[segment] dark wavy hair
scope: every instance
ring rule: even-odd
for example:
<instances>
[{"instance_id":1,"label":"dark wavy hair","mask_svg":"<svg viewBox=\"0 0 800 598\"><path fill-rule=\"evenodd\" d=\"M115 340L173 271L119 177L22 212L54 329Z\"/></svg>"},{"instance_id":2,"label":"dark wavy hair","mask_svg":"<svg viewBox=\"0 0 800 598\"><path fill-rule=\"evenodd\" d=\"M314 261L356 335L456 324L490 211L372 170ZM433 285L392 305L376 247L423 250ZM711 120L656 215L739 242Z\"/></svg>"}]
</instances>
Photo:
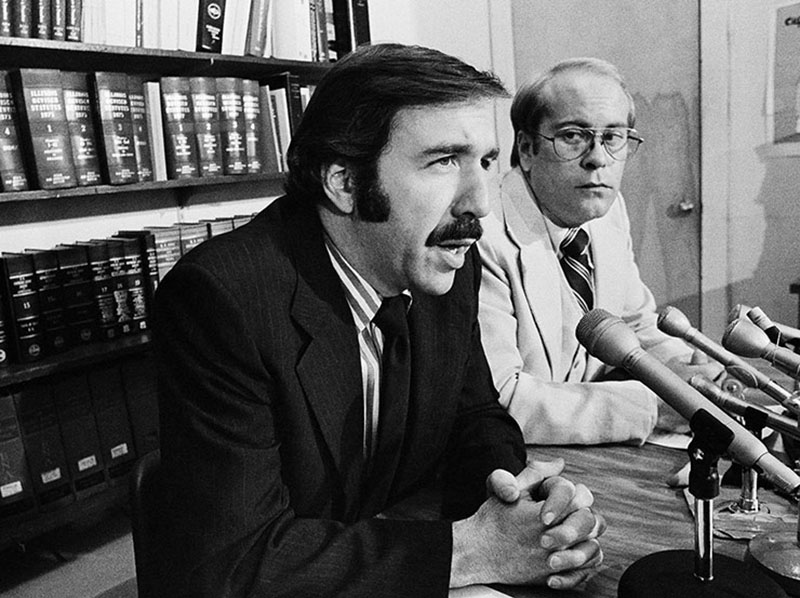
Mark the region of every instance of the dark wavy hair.
<instances>
[{"instance_id":1,"label":"dark wavy hair","mask_svg":"<svg viewBox=\"0 0 800 598\"><path fill-rule=\"evenodd\" d=\"M623 77L614 65L604 60L590 57L582 57L567 59L558 63L534 80L522 86L514 96L510 113L514 134L514 141L510 158L512 168L519 164L519 155L517 149L517 137L519 130L531 134L537 132L540 124L550 110L549 99L547 92L547 86L557 75L570 72L582 72L607 77L618 83L620 87L629 100L628 127L634 128L635 122L635 108L632 96Z\"/></svg>"},{"instance_id":2,"label":"dark wavy hair","mask_svg":"<svg viewBox=\"0 0 800 598\"><path fill-rule=\"evenodd\" d=\"M395 115L404 108L442 105L509 96L507 91L497 76L490 72L482 72L454 57L429 48L396 44L378 44L358 48L333 65L320 81L293 136L287 155L289 171L285 187L288 194L320 201L326 197L322 185L321 176L322 168L340 159L348 165L356 195L357 207L360 217L367 220L384 220L389 214L380 204L380 194L371 192L378 188L376 168L378 159L389 141Z\"/></svg>"}]
</instances>

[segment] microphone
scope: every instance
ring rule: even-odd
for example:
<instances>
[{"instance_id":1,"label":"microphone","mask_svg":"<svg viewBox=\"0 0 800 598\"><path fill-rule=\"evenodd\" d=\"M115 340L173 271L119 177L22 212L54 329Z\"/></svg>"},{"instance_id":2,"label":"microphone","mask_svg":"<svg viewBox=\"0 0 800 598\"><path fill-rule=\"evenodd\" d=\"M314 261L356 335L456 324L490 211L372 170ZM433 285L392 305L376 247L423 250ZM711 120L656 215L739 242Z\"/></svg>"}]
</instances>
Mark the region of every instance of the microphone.
<instances>
[{"instance_id":1,"label":"microphone","mask_svg":"<svg viewBox=\"0 0 800 598\"><path fill-rule=\"evenodd\" d=\"M644 350L634 332L620 319L601 309L594 309L583 316L576 329L576 337L589 353L609 365L623 368L645 384L686 419L690 420L699 412L704 411L730 430L734 436L727 450L731 457L744 466L752 468L761 473L777 487L794 496L800 488L800 477L769 452L763 443L718 407L709 401L671 370Z\"/></svg>"},{"instance_id":2,"label":"microphone","mask_svg":"<svg viewBox=\"0 0 800 598\"><path fill-rule=\"evenodd\" d=\"M773 322L760 307L756 306L749 310L746 314L749 319L766 333L770 341L779 346L789 348L789 345L797 353L800 349L800 330L799 330Z\"/></svg>"},{"instance_id":3,"label":"microphone","mask_svg":"<svg viewBox=\"0 0 800 598\"><path fill-rule=\"evenodd\" d=\"M689 380L689 384L700 392L709 400L722 409L745 418L753 418L757 423L797 440L800 440L800 430L797 421L785 416L774 413L767 409L747 402L724 390L703 375L694 375Z\"/></svg>"},{"instance_id":4,"label":"microphone","mask_svg":"<svg viewBox=\"0 0 800 598\"><path fill-rule=\"evenodd\" d=\"M744 357L755 358L762 358L770 362L774 366L796 380L800 379L800 356L789 349L779 346L770 340L767 333L749 320L741 318L730 323L725 330L722 341L724 347Z\"/></svg>"},{"instance_id":5,"label":"microphone","mask_svg":"<svg viewBox=\"0 0 800 598\"><path fill-rule=\"evenodd\" d=\"M681 311L669 305L659 315L657 322L658 328L669 335L686 340L706 353L724 365L727 371L747 386L760 389L772 398L796 415L800 414L800 406L796 402L792 393L740 358L711 340L691 325L688 319Z\"/></svg>"}]
</instances>

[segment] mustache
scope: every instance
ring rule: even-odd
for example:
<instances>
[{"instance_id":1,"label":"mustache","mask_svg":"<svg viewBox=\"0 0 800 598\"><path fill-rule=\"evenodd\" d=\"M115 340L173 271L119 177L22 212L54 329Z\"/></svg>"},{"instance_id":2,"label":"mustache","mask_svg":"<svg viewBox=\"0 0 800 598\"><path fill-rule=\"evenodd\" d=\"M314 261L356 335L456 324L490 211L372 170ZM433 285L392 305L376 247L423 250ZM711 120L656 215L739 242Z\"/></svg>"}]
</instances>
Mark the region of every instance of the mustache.
<instances>
[{"instance_id":1,"label":"mustache","mask_svg":"<svg viewBox=\"0 0 800 598\"><path fill-rule=\"evenodd\" d=\"M483 230L479 219L471 214L463 214L453 221L445 225L438 227L432 231L426 241L426 246L435 246L447 241L469 239L474 239L477 241L483 235Z\"/></svg>"}]
</instances>

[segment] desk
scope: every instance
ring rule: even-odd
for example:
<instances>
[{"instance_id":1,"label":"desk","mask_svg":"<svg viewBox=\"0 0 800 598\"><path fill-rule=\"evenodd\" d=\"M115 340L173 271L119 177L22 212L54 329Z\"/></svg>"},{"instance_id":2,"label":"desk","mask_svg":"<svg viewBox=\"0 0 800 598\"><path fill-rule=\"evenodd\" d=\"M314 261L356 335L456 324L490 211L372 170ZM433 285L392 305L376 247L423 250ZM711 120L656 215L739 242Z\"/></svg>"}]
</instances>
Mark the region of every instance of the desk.
<instances>
[{"instance_id":1,"label":"desk","mask_svg":"<svg viewBox=\"0 0 800 598\"><path fill-rule=\"evenodd\" d=\"M665 482L668 476L686 463L688 459L685 451L665 448L649 444L642 447L616 446L582 447L578 448L548 447L529 448L529 454L544 461L563 456L567 463L566 474L571 480L586 484L595 496L595 508L607 519L608 529L601 538L604 555L604 561L599 572L586 584L584 589L575 591L557 591L546 588L527 588L504 586L491 586L504 594L518 598L616 598L619 579L628 566L640 558L655 552L672 549L694 549L694 523L681 490L668 487ZM715 553L741 559L746 552L746 543L716 538L714 543Z\"/></svg>"}]
</instances>

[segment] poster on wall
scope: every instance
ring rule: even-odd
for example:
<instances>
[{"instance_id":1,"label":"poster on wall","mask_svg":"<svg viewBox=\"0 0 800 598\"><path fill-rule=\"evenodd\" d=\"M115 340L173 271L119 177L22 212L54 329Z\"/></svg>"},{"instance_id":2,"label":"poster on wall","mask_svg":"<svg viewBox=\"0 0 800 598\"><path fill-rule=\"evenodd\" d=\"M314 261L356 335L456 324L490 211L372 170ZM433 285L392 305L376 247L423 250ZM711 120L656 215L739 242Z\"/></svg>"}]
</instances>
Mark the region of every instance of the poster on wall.
<instances>
[{"instance_id":1,"label":"poster on wall","mask_svg":"<svg viewBox=\"0 0 800 598\"><path fill-rule=\"evenodd\" d=\"M777 7L773 33L774 46L772 77L772 101L773 137L774 143L800 143L800 1Z\"/></svg>"}]
</instances>

